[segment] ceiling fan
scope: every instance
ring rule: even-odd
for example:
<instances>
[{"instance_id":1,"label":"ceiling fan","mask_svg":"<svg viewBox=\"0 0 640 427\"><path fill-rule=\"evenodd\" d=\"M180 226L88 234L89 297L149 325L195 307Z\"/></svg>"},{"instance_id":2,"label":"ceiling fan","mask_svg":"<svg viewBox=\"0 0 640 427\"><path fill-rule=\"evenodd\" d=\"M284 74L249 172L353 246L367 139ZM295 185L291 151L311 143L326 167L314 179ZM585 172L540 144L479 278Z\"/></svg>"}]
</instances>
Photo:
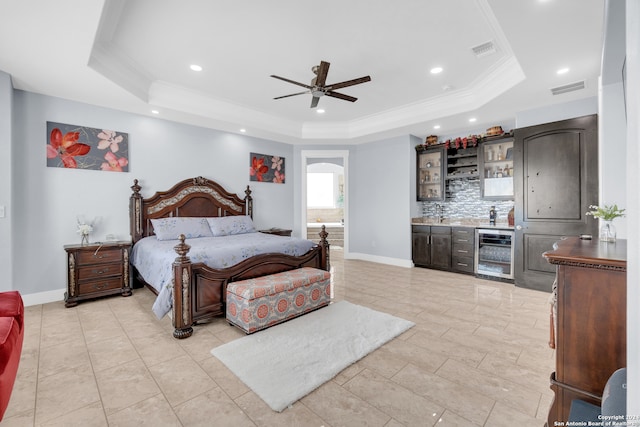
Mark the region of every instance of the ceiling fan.
<instances>
[{"instance_id":1,"label":"ceiling fan","mask_svg":"<svg viewBox=\"0 0 640 427\"><path fill-rule=\"evenodd\" d=\"M357 98L336 92L334 90L367 82L371 80L370 76L361 77L356 79L341 82L327 85L325 84L330 64L329 62L321 61L320 65L312 67L312 72L317 75L311 81L310 85L301 83L282 77L275 75L271 75L271 77L285 81L306 88L306 91L295 93L274 98L278 99L305 94L312 94L311 108L317 107L320 97L324 96L328 96L352 102L356 102Z\"/></svg>"}]
</instances>

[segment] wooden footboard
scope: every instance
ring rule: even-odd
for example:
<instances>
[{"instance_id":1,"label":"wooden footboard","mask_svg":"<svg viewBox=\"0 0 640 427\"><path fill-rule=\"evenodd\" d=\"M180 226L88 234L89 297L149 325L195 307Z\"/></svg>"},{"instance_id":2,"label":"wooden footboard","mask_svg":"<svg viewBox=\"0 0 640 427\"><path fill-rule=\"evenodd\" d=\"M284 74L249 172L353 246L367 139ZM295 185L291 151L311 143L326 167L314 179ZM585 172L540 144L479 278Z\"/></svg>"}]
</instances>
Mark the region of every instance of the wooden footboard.
<instances>
[{"instance_id":1,"label":"wooden footboard","mask_svg":"<svg viewBox=\"0 0 640 427\"><path fill-rule=\"evenodd\" d=\"M308 266L323 269L329 271L330 267L329 246L326 229L322 225L319 244L303 255L298 257L277 253L259 255L245 260L231 267L223 269L213 269L202 263L191 264L188 254L190 247L185 241L184 235L180 235L180 243L174 247L178 256L173 264L174 278L174 286L172 316L174 329L173 336L179 339L187 338L192 335L194 323L225 314L226 288L228 283Z\"/></svg>"}]
</instances>

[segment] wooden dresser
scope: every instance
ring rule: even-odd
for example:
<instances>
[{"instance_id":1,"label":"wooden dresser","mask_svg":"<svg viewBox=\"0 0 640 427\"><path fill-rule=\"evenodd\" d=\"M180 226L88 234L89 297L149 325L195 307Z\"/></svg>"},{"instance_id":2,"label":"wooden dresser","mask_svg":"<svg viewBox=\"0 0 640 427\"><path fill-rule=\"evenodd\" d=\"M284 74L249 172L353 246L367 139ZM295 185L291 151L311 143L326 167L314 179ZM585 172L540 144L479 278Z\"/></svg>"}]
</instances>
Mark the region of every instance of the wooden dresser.
<instances>
[{"instance_id":1,"label":"wooden dresser","mask_svg":"<svg viewBox=\"0 0 640 427\"><path fill-rule=\"evenodd\" d=\"M132 242L126 241L111 241L113 242L94 243L86 245L77 244L64 246L67 256L68 277L67 282L67 291L65 295L65 307L77 306L78 301L87 299L116 294L127 296L131 295L129 267L129 256Z\"/></svg>"},{"instance_id":2,"label":"wooden dresser","mask_svg":"<svg viewBox=\"0 0 640 427\"><path fill-rule=\"evenodd\" d=\"M614 243L602 243L597 240L582 240L577 237L569 237L554 244L554 250L543 254L548 262L557 266L556 371L551 374L551 388L556 395L548 416L548 426L566 424L572 399L576 398L600 405L603 390L610 375L619 368L626 366L626 240L619 239Z\"/></svg>"}]
</instances>

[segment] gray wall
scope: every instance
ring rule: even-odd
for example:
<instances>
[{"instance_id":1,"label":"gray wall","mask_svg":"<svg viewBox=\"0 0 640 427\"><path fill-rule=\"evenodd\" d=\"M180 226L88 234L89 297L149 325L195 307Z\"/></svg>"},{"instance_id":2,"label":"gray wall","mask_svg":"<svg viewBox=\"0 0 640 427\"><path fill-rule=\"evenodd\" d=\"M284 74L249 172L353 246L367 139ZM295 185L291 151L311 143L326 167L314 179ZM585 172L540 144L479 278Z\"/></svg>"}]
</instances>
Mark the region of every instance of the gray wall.
<instances>
[{"instance_id":1,"label":"gray wall","mask_svg":"<svg viewBox=\"0 0 640 427\"><path fill-rule=\"evenodd\" d=\"M411 210L408 201L412 196L410 192L411 187L409 183L416 179L412 172L412 137L404 136L367 144L357 145L354 153L353 167L350 173L351 192L349 198L350 237L349 248L351 253L405 260L411 260L410 225Z\"/></svg>"},{"instance_id":2,"label":"gray wall","mask_svg":"<svg viewBox=\"0 0 640 427\"><path fill-rule=\"evenodd\" d=\"M13 231L12 224L13 215L11 211L12 187L11 171L12 159L12 141L13 93L10 75L0 71L0 151L2 154L0 157L0 206L5 207L5 217L0 219L0 271L2 271L3 278L0 282L0 291L10 290L14 288L12 280L13 273L12 254Z\"/></svg>"},{"instance_id":3,"label":"gray wall","mask_svg":"<svg viewBox=\"0 0 640 427\"><path fill-rule=\"evenodd\" d=\"M9 257L14 269L12 288L27 294L63 289L66 282L66 256L63 245L81 241L76 232L76 215L83 214L89 219L99 217L100 221L91 237L92 241L103 240L108 233L123 239L129 239L128 202L134 178L139 178L144 198L150 196L156 191L168 189L179 180L201 175L216 180L229 190L243 196L246 185L252 184L255 210L254 218L257 228L288 227L292 222L293 184L289 178L284 184L249 182L249 152L278 155L285 158L286 174L293 165L292 145L232 134L112 110L22 91L14 91L14 125L11 135L14 163L2 171L9 170L13 196L13 229L15 241ZM122 173L45 167L46 121L51 121L119 131L129 133L130 173Z\"/></svg>"}]
</instances>

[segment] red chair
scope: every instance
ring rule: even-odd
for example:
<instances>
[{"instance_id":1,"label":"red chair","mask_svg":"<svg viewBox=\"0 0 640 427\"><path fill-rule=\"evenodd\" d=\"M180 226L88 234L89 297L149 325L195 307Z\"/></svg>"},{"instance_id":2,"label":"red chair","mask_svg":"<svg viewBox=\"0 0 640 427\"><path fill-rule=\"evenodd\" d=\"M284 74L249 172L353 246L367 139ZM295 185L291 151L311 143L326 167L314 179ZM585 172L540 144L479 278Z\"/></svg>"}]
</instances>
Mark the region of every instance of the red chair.
<instances>
[{"instance_id":1,"label":"red chair","mask_svg":"<svg viewBox=\"0 0 640 427\"><path fill-rule=\"evenodd\" d=\"M0 420L1 422L9 402L16 376L20 359L24 335L24 305L19 291L8 291L6 292L0 292Z\"/></svg>"}]
</instances>

